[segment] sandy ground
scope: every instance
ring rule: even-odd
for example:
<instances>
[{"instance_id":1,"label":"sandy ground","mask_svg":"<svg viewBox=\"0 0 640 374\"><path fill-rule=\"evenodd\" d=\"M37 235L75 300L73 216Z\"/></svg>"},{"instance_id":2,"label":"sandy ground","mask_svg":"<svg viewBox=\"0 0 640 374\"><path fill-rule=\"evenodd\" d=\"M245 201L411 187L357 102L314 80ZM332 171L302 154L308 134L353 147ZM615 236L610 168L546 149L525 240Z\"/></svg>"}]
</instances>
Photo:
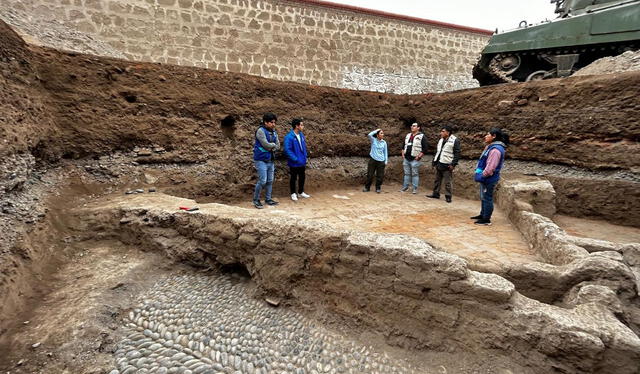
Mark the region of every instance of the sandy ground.
<instances>
[{"instance_id":1,"label":"sandy ground","mask_svg":"<svg viewBox=\"0 0 640 374\"><path fill-rule=\"evenodd\" d=\"M465 258L472 264L525 263L542 260L529 250L528 245L517 229L510 224L504 214L496 208L493 215L491 226L477 226L469 217L479 214L480 202L461 198L454 196L452 204L446 203L443 198L437 200L424 197L428 193L424 189L414 195L410 192L400 192L401 184L384 184L380 194L373 192L362 192L360 187L324 190L320 192L308 191L313 196L308 199L300 199L296 202L284 197L278 199L280 205L273 207L267 207L260 212L266 214L286 214L294 218L317 220L330 224L337 228L371 232L390 233L410 235L423 239L436 248ZM240 207L252 208L252 203L248 201L236 203Z\"/></svg>"},{"instance_id":2,"label":"sandy ground","mask_svg":"<svg viewBox=\"0 0 640 374\"><path fill-rule=\"evenodd\" d=\"M619 243L640 243L640 228L625 226L615 225L605 221L571 217L562 215L555 215L553 220L569 234L576 236L604 240Z\"/></svg>"},{"instance_id":3,"label":"sandy ground","mask_svg":"<svg viewBox=\"0 0 640 374\"><path fill-rule=\"evenodd\" d=\"M113 366L112 353L122 336L121 317L139 293L151 286L156 280L169 272L188 269L180 265L173 264L162 255L140 251L117 242L102 242L75 242L67 258L62 259L55 271L40 278L39 292L30 298L29 307L19 315L11 317L15 323L0 340L0 371L9 373L102 373L105 367Z\"/></svg>"}]
</instances>

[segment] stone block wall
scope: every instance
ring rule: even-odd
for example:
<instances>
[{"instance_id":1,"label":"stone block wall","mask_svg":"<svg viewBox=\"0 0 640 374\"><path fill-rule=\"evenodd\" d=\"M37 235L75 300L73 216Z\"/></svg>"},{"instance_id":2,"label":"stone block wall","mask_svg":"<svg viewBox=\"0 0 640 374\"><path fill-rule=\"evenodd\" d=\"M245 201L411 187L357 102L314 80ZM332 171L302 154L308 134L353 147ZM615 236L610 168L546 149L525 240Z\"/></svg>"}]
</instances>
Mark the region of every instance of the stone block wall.
<instances>
[{"instance_id":1,"label":"stone block wall","mask_svg":"<svg viewBox=\"0 0 640 374\"><path fill-rule=\"evenodd\" d=\"M198 265L240 265L246 268L256 285L256 294L282 298L288 304L307 305L314 310L324 310L357 320L368 328L388 337L406 336L395 344L459 352L471 351L479 354L500 352L538 372L605 373L636 373L640 352L640 340L601 300L578 294L575 302L568 307L545 304L526 297L519 293L511 282L497 275L472 271L463 259L434 249L424 241L406 236L343 231L319 223L273 215L257 217L254 210L217 204L200 204L198 213L176 213L175 206L193 206L196 202L162 194L121 196L87 205L74 211L73 229L77 230L76 238L113 239ZM593 269L602 262L590 261L589 273L577 272L565 277L556 275L566 282L581 282L580 276L598 273ZM615 300L615 292L601 287L601 291Z\"/></svg>"},{"instance_id":2,"label":"stone block wall","mask_svg":"<svg viewBox=\"0 0 640 374\"><path fill-rule=\"evenodd\" d=\"M397 17L346 6L337 6L310 0L285 1L281 0L3 0L0 10L24 12L32 20L55 20L105 42L131 60L204 67L217 70L246 73L275 79L352 89L400 93L441 92L478 86L471 76L471 70L489 36L487 31L404 17Z\"/></svg>"}]
</instances>

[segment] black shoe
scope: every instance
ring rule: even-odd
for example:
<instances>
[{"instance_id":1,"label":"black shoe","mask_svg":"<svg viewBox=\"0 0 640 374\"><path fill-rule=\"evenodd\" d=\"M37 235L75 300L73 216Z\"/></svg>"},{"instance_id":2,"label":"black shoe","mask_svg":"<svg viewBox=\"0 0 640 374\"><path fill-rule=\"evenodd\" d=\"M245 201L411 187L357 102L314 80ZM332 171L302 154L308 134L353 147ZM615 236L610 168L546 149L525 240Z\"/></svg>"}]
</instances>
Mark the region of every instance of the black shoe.
<instances>
[{"instance_id":1,"label":"black shoe","mask_svg":"<svg viewBox=\"0 0 640 374\"><path fill-rule=\"evenodd\" d=\"M255 207L255 208L259 209L263 209L264 208L263 204L259 201L261 200L254 200L253 203Z\"/></svg>"},{"instance_id":2,"label":"black shoe","mask_svg":"<svg viewBox=\"0 0 640 374\"><path fill-rule=\"evenodd\" d=\"M400 190L400 192L404 192L408 190L409 188L407 185L406 187L402 187Z\"/></svg>"},{"instance_id":3,"label":"black shoe","mask_svg":"<svg viewBox=\"0 0 640 374\"><path fill-rule=\"evenodd\" d=\"M267 205L274 206L279 204L280 203L274 200L270 199L268 200L265 201L265 202Z\"/></svg>"},{"instance_id":4,"label":"black shoe","mask_svg":"<svg viewBox=\"0 0 640 374\"><path fill-rule=\"evenodd\" d=\"M368 187L364 187L362 191L365 192L370 192L370 188Z\"/></svg>"},{"instance_id":5,"label":"black shoe","mask_svg":"<svg viewBox=\"0 0 640 374\"><path fill-rule=\"evenodd\" d=\"M376 188L375 192L377 193L381 193L381 189L380 188Z\"/></svg>"},{"instance_id":6,"label":"black shoe","mask_svg":"<svg viewBox=\"0 0 640 374\"><path fill-rule=\"evenodd\" d=\"M434 194L436 193L430 195L426 195L426 197L435 199L439 199L440 197L440 195L438 194Z\"/></svg>"},{"instance_id":7,"label":"black shoe","mask_svg":"<svg viewBox=\"0 0 640 374\"><path fill-rule=\"evenodd\" d=\"M473 216L469 218L473 220L478 220L483 218L482 215L476 215L478 216Z\"/></svg>"},{"instance_id":8,"label":"black shoe","mask_svg":"<svg viewBox=\"0 0 640 374\"><path fill-rule=\"evenodd\" d=\"M490 219L486 219L483 218L479 219L474 223L477 225L483 225L487 226L491 225L491 223Z\"/></svg>"},{"instance_id":9,"label":"black shoe","mask_svg":"<svg viewBox=\"0 0 640 374\"><path fill-rule=\"evenodd\" d=\"M445 199L447 203L451 203L452 201L452 197L450 196L445 196Z\"/></svg>"}]
</instances>

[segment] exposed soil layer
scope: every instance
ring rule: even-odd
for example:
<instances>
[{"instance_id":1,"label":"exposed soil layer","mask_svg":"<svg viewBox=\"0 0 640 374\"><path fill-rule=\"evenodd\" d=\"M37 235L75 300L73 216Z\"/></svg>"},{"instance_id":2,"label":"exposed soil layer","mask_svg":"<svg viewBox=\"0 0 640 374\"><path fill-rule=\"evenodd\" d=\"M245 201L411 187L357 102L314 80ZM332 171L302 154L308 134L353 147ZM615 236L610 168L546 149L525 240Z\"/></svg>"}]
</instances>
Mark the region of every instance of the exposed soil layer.
<instances>
[{"instance_id":1,"label":"exposed soil layer","mask_svg":"<svg viewBox=\"0 0 640 374\"><path fill-rule=\"evenodd\" d=\"M399 150L408 125L415 120L423 124L431 144L435 143L438 127L446 123L455 124L463 145L463 156L475 159L480 148L480 137L490 127L498 125L511 131L513 144L509 152L510 158L610 169L632 169L640 165L638 148L640 107L636 99L639 93L640 73L635 72L603 77L577 77L563 80L491 87L434 95L396 95L352 91L273 81L252 76L191 68L125 61L63 53L34 47L28 49L3 22L2 26L4 79L20 80L22 90L30 88L33 98L46 104L50 122L39 121L38 128L19 126L26 118L12 118L2 127L8 138L29 139L10 143L5 152L15 153L39 150L43 154L71 157L95 156L133 147L156 144L165 148L167 153L149 160L194 162L215 159L243 160L252 146L254 129L263 112L272 111L280 115L281 132L287 131L286 122L294 117L304 117L313 156L364 156L367 152L366 132L378 127L386 128L390 149ZM221 130L221 122L229 115L232 131L225 135Z\"/></svg>"},{"instance_id":2,"label":"exposed soil layer","mask_svg":"<svg viewBox=\"0 0 640 374\"><path fill-rule=\"evenodd\" d=\"M609 222L603 221L597 221L584 219L561 215L558 215L553 218L556 223L565 230L568 234L583 237L608 241L616 243L640 243L640 229L628 227L614 225Z\"/></svg>"}]
</instances>

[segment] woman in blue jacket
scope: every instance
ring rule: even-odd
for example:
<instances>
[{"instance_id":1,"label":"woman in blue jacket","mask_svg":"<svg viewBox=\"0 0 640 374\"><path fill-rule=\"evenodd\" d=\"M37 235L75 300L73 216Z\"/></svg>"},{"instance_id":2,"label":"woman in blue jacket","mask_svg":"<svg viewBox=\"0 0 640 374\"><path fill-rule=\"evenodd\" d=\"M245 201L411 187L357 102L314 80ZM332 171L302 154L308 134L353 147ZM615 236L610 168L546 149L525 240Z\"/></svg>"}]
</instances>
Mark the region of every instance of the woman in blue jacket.
<instances>
[{"instance_id":1,"label":"woman in blue jacket","mask_svg":"<svg viewBox=\"0 0 640 374\"><path fill-rule=\"evenodd\" d=\"M503 166L507 147L509 142L509 135L501 129L492 127L484 137L484 141L486 145L481 155L477 165L474 180L480 184L481 211L479 215L470 218L476 220L475 224L482 225L491 225L491 217L494 209L493 198L494 190L500 179L500 172Z\"/></svg>"},{"instance_id":2,"label":"woman in blue jacket","mask_svg":"<svg viewBox=\"0 0 640 374\"><path fill-rule=\"evenodd\" d=\"M290 191L292 200L297 201L298 197L307 198L312 197L304 192L305 177L305 173L308 153L307 152L306 140L303 132L304 128L304 124L302 120L296 118L291 121L292 130L284 137L284 151L290 171ZM298 185L296 190L296 181Z\"/></svg>"}]
</instances>

